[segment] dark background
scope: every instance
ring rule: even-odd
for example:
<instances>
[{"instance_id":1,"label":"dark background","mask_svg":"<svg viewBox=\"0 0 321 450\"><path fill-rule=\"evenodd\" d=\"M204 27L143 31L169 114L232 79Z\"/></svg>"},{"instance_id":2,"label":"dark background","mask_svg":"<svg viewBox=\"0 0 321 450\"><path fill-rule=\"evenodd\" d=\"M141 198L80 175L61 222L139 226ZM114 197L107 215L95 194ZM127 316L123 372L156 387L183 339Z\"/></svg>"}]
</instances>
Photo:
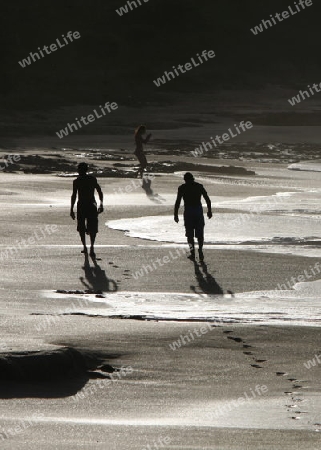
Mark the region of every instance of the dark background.
<instances>
[{"instance_id":1,"label":"dark background","mask_svg":"<svg viewBox=\"0 0 321 450\"><path fill-rule=\"evenodd\" d=\"M105 98L115 99L126 104L142 104L146 101L166 101L167 94L199 92L217 89L258 89L267 85L277 85L302 88L302 83L321 82L319 46L320 48L320 9L317 3L298 14L255 36L249 30L273 13L281 12L294 4L292 0L263 1L243 0L151 0L121 17L114 11L125 4L125 0L2 0L0 13L1 53L0 92L1 108L23 110L82 104L99 104ZM202 66L202 70L192 70L158 89L152 81L174 65L183 64L203 49L214 50L216 57ZM80 31L81 38L23 69L18 62L39 48L51 44L69 31Z\"/></svg>"}]
</instances>

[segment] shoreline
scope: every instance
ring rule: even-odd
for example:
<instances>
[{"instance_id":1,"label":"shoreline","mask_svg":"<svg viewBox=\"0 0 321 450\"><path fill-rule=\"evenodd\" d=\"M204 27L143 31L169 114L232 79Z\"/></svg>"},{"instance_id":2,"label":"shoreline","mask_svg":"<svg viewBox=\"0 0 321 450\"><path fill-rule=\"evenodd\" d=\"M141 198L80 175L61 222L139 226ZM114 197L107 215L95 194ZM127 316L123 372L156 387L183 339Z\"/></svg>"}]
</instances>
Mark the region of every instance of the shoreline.
<instances>
[{"instance_id":1,"label":"shoreline","mask_svg":"<svg viewBox=\"0 0 321 450\"><path fill-rule=\"evenodd\" d=\"M290 325L276 326L271 322L282 315L285 320L293 314L281 299L267 309L263 293L301 273L314 262L310 257L297 256L205 247L206 269L184 258L165 265L136 281L132 275L141 265L165 256L175 245L129 237L122 231L107 229L104 223L115 219L171 215L177 189L181 181L181 173L157 175L152 181L153 197L141 188L119 196L112 195L115 189L128 183L126 178L101 178L100 183L106 196L106 210L101 219L97 241L97 261L85 263L75 225L68 216L72 179L49 174L3 173L1 178L0 195L3 211L3 234L2 247L32 236L36 227L56 224L58 231L45 237L40 245L30 245L2 264L2 279L0 321L2 327L1 356L18 352L26 356L35 351L34 361L30 367L31 379L20 382L4 382L0 393L1 401L2 427L7 430L31 413L41 412L45 416L24 432L2 442L3 448L25 450L34 442L40 442L43 450L59 448L74 450L75 442L70 436L86 434L86 450L109 449L115 450L141 450L161 437L168 437L178 449L186 447L187 440L193 443L193 448L218 447L223 450L292 448L299 443L312 450L319 440L320 404L320 365L311 363L319 351L319 327ZM240 166L258 175L214 175L198 172L217 208L217 213L233 214L245 211L240 201L248 198L272 196L280 192L305 192L320 186L317 174L289 171L281 164L240 161ZM118 369L132 366L133 372L107 385L108 375L94 367L77 377L64 376L50 381L41 379L42 367L41 350L48 353L67 348L104 360L102 364ZM224 318L230 323L213 322L145 320L151 313L189 310L192 315L200 314L203 307L219 320L224 309ZM319 303L306 303L304 293L290 302L308 320L308 314L317 318ZM265 394L245 403L239 399L264 384L269 389ZM312 215L319 199L316 193L300 197ZM254 305L271 323L244 323L254 311ZM72 167L88 156L79 157L79 150L68 149L62 157L68 157ZM117 161L125 167L131 162L114 154L118 159L93 161L95 165L110 167ZM53 373L64 374L65 356L59 356ZM124 319L94 316L102 307ZM260 291L260 296L248 302L242 293ZM173 160L188 160L174 152ZM164 155L155 155L156 162L167 159ZM207 158L201 164L218 164ZM288 203L289 214L296 206ZM51 149L55 159L60 151ZM36 153L35 149L29 149L27 155ZM50 154L42 149L44 158ZM150 293L157 293L156 301ZM225 296L216 295L220 290Z\"/></svg>"}]
</instances>

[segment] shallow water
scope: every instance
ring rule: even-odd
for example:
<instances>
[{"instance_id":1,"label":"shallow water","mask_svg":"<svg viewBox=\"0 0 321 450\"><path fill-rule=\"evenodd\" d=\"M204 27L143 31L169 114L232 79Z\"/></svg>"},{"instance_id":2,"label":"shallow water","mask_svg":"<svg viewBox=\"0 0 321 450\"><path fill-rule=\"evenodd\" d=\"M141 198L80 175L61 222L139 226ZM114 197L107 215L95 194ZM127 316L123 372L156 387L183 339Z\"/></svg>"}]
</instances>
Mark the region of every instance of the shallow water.
<instances>
[{"instance_id":1,"label":"shallow water","mask_svg":"<svg viewBox=\"0 0 321 450\"><path fill-rule=\"evenodd\" d=\"M97 298L93 295L61 294L47 291L43 292L44 297L54 300L66 299L66 308L59 310L58 315L81 314L86 315L159 320L198 321L210 321L216 324L238 324L259 324L316 326L321 324L321 280L295 284L294 289L282 290L260 291L220 295L196 294L188 294L168 292L159 293L155 292L138 293L126 292L105 294L105 298ZM78 299L80 305L74 309L67 305Z\"/></svg>"}]
</instances>

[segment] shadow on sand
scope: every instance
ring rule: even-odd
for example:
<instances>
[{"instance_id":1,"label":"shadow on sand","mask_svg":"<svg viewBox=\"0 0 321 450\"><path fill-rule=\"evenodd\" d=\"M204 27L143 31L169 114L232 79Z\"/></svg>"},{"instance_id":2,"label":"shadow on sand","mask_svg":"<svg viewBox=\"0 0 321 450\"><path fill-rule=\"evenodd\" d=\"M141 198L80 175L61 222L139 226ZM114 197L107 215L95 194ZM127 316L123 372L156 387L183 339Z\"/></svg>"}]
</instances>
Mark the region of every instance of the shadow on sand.
<instances>
[{"instance_id":1,"label":"shadow on sand","mask_svg":"<svg viewBox=\"0 0 321 450\"><path fill-rule=\"evenodd\" d=\"M1 381L0 390L0 399L17 398L55 398L68 397L74 395L83 388L90 379L95 379L99 378L106 379L110 378L109 374L117 370L110 365L105 363L111 359L116 359L120 355L106 354L85 350L77 350L71 347L64 347L49 351L30 351L6 353L0 355L0 377Z\"/></svg>"},{"instance_id":2,"label":"shadow on sand","mask_svg":"<svg viewBox=\"0 0 321 450\"><path fill-rule=\"evenodd\" d=\"M202 293L216 295L223 295L223 291L220 285L216 281L214 277L208 272L207 266L205 262L197 263L197 261L193 261L194 265L195 274L196 280L200 289L202 290ZM196 287L191 285L191 289L196 293Z\"/></svg>"},{"instance_id":3,"label":"shadow on sand","mask_svg":"<svg viewBox=\"0 0 321 450\"><path fill-rule=\"evenodd\" d=\"M85 287L90 291L96 294L100 294L103 292L116 292L118 289L117 283L113 280L108 278L105 271L98 264L96 259L92 259L94 266L91 266L89 260L88 255L85 255L85 260L83 268L85 277L80 277L80 280Z\"/></svg>"},{"instance_id":4,"label":"shadow on sand","mask_svg":"<svg viewBox=\"0 0 321 450\"><path fill-rule=\"evenodd\" d=\"M143 177L142 182L142 188L145 192L148 198L155 203L160 204L166 203L166 199L165 199L157 194L154 193L151 186L151 179L149 179L145 177Z\"/></svg>"}]
</instances>

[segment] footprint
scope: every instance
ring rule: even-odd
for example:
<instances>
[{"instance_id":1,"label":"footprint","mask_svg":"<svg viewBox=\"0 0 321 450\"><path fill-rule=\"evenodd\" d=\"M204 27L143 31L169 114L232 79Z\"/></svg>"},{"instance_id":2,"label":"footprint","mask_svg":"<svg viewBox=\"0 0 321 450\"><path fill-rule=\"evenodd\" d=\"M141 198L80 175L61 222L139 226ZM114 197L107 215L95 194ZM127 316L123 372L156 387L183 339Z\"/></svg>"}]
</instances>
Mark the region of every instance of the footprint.
<instances>
[{"instance_id":1,"label":"footprint","mask_svg":"<svg viewBox=\"0 0 321 450\"><path fill-rule=\"evenodd\" d=\"M109 262L110 265L115 264L113 262Z\"/></svg>"},{"instance_id":2,"label":"footprint","mask_svg":"<svg viewBox=\"0 0 321 450\"><path fill-rule=\"evenodd\" d=\"M243 344L243 348L252 348L252 346L247 344Z\"/></svg>"},{"instance_id":3,"label":"footprint","mask_svg":"<svg viewBox=\"0 0 321 450\"><path fill-rule=\"evenodd\" d=\"M251 367L258 368L264 368L256 364L251 364Z\"/></svg>"},{"instance_id":4,"label":"footprint","mask_svg":"<svg viewBox=\"0 0 321 450\"><path fill-rule=\"evenodd\" d=\"M299 381L294 378L289 378L288 380L292 382L293 381Z\"/></svg>"},{"instance_id":5,"label":"footprint","mask_svg":"<svg viewBox=\"0 0 321 450\"><path fill-rule=\"evenodd\" d=\"M287 374L288 373L280 372L276 372L276 375L279 376L286 376Z\"/></svg>"},{"instance_id":6,"label":"footprint","mask_svg":"<svg viewBox=\"0 0 321 450\"><path fill-rule=\"evenodd\" d=\"M266 362L268 360L262 359L256 359L255 362L260 363Z\"/></svg>"},{"instance_id":7,"label":"footprint","mask_svg":"<svg viewBox=\"0 0 321 450\"><path fill-rule=\"evenodd\" d=\"M239 343L244 341L240 338L236 337L228 336L228 339L234 340L234 341Z\"/></svg>"},{"instance_id":8,"label":"footprint","mask_svg":"<svg viewBox=\"0 0 321 450\"><path fill-rule=\"evenodd\" d=\"M301 385L293 385L294 390L295 389L299 389L304 387Z\"/></svg>"},{"instance_id":9,"label":"footprint","mask_svg":"<svg viewBox=\"0 0 321 450\"><path fill-rule=\"evenodd\" d=\"M233 333L234 332L230 330L226 330L222 332L225 334Z\"/></svg>"},{"instance_id":10,"label":"footprint","mask_svg":"<svg viewBox=\"0 0 321 450\"><path fill-rule=\"evenodd\" d=\"M243 354L248 355L253 355L253 353L249 351L245 351L247 352L243 352Z\"/></svg>"}]
</instances>

